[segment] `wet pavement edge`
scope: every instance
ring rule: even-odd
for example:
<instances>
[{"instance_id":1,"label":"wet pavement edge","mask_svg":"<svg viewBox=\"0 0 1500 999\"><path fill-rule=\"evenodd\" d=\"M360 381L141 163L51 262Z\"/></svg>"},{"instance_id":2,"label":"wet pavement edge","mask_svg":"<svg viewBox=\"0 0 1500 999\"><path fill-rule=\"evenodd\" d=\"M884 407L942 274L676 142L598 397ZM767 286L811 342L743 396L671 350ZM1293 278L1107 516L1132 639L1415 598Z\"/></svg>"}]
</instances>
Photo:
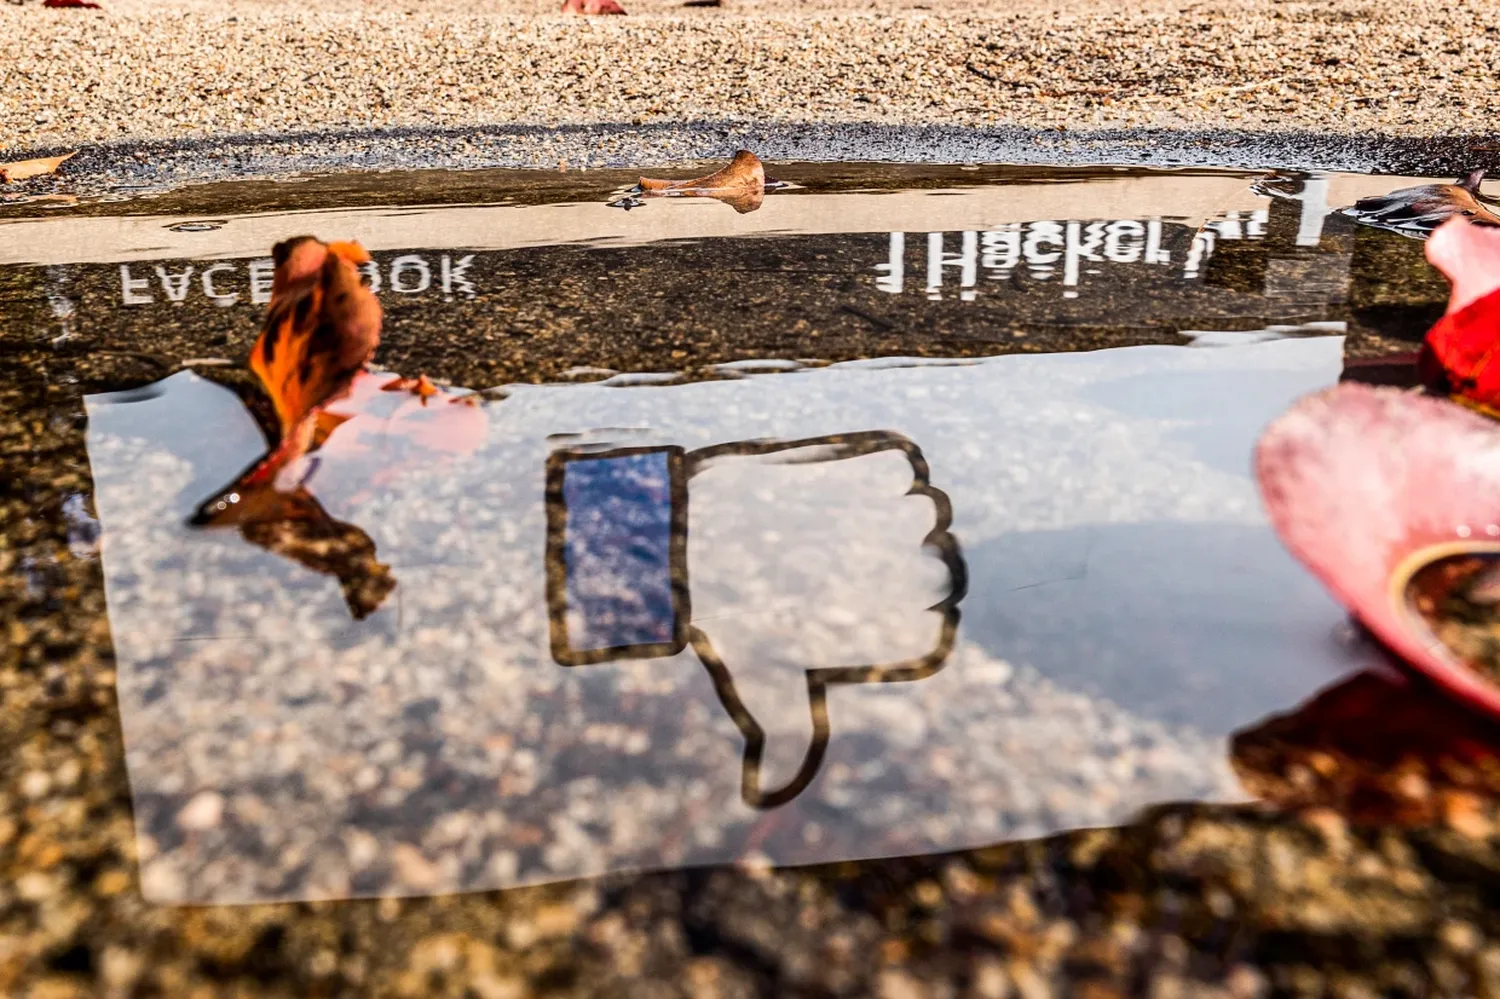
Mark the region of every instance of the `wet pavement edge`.
<instances>
[{"instance_id":1,"label":"wet pavement edge","mask_svg":"<svg viewBox=\"0 0 1500 999\"><path fill-rule=\"evenodd\" d=\"M83 147L56 180L81 194L118 185L167 185L318 172L424 169L645 167L719 158L735 148L751 148L768 161L880 161L1038 165L1212 166L1243 169L1272 168L1440 176L1500 165L1500 136L1485 134L1414 138L1371 134L1356 136L1328 133L1153 129L1069 130L1016 127L996 129L868 124L768 125L707 121L664 125L487 126L483 128L339 130L276 135L240 135L206 139L109 143ZM16 158L66 151L40 148L15 154Z\"/></svg>"}]
</instances>

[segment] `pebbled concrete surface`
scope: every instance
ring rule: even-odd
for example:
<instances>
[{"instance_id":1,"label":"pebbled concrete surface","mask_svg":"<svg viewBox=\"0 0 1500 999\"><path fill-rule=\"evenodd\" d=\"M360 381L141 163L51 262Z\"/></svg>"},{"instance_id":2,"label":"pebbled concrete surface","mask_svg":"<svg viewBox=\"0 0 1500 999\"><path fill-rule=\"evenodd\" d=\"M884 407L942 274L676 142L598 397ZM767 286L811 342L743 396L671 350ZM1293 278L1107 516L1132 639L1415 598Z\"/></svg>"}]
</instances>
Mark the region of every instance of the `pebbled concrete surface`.
<instances>
[{"instance_id":1,"label":"pebbled concrete surface","mask_svg":"<svg viewBox=\"0 0 1500 999\"><path fill-rule=\"evenodd\" d=\"M1449 167L1492 159L1500 143L1491 124L1500 105L1488 82L1500 52L1500 7L1477 0L1393 4L1361 0L1327 3L1165 0L1130 5L1039 0L982 8L949 0L726 0L716 8L682 7L677 0L638 0L626 18L564 17L539 0L410 0L377 6L346 0L323 3L108 0L103 11L43 9L36 0L0 5L0 156L107 143L116 166L186 178L211 171L271 173L340 167L637 164L723 155L728 144L758 145L768 157L1191 162L1413 171L1424 163ZM566 126L582 130L541 137L518 126ZM86 156L64 170L74 175L99 162Z\"/></svg>"}]
</instances>

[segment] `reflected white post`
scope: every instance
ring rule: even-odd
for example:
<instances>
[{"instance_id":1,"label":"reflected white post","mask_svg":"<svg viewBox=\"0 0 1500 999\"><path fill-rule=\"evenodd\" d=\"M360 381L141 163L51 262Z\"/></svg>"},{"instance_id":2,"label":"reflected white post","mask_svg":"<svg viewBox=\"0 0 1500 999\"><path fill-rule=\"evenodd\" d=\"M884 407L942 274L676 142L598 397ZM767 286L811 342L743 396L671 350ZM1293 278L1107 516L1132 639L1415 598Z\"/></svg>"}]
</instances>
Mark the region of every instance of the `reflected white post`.
<instances>
[{"instance_id":1,"label":"reflected white post","mask_svg":"<svg viewBox=\"0 0 1500 999\"><path fill-rule=\"evenodd\" d=\"M876 290L890 294L901 294L904 288L904 263L905 245L904 232L890 232L890 245L888 261L883 264L877 264L874 269L878 272L875 282Z\"/></svg>"},{"instance_id":2,"label":"reflected white post","mask_svg":"<svg viewBox=\"0 0 1500 999\"><path fill-rule=\"evenodd\" d=\"M946 254L944 247L945 233L935 232L928 234L928 253L926 290L928 299L934 301L942 301L943 268L948 267L958 267L960 271L960 301L973 301L976 295L975 286L977 282L979 233L975 230L962 232L961 253L954 255Z\"/></svg>"},{"instance_id":3,"label":"reflected white post","mask_svg":"<svg viewBox=\"0 0 1500 999\"><path fill-rule=\"evenodd\" d=\"M1327 199L1329 183L1326 175L1315 175L1308 178L1305 182L1300 196L1301 210L1298 233L1296 239L1296 246L1311 247L1319 246L1325 218L1329 213Z\"/></svg>"}]
</instances>

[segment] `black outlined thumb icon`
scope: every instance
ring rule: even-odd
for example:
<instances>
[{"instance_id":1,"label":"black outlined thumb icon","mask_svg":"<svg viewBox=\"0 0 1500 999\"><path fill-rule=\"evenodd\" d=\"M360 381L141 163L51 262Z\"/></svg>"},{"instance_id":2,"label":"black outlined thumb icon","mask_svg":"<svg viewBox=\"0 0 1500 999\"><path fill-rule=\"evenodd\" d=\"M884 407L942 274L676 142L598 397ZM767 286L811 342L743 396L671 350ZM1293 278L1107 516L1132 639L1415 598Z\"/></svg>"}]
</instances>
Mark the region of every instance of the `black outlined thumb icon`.
<instances>
[{"instance_id":1,"label":"black outlined thumb icon","mask_svg":"<svg viewBox=\"0 0 1500 999\"><path fill-rule=\"evenodd\" d=\"M786 442L737 442L688 452L676 447L562 450L550 456L548 472L548 598L553 659L565 666L676 655L690 645L713 681L718 697L744 738L741 798L755 808L774 808L801 793L816 776L833 731L826 692L832 685L916 681L939 671L952 649L966 581L966 568L950 529L952 512L947 496L930 484L926 460L913 442L892 432L866 432Z\"/></svg>"}]
</instances>

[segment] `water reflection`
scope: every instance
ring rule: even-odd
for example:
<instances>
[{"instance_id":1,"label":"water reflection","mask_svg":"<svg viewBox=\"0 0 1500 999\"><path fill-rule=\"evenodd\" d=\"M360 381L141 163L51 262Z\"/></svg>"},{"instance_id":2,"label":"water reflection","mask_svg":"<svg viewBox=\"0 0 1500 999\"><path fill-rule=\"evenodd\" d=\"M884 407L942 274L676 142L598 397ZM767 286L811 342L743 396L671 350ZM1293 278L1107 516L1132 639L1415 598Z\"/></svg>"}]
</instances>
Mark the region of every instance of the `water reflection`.
<instances>
[{"instance_id":1,"label":"water reflection","mask_svg":"<svg viewBox=\"0 0 1500 999\"><path fill-rule=\"evenodd\" d=\"M867 432L785 442L737 441L685 452L679 447L557 450L548 459L548 598L553 659L566 666L675 656L689 645L710 676L721 704L745 740L740 797L754 808L776 808L800 794L814 779L830 740L827 688L840 684L905 682L924 679L941 669L953 650L967 570L950 527L953 515L949 498L929 482L927 463L917 446L897 433ZM777 526L751 558L725 562L723 556L689 543L689 496L706 494L708 503L765 503L776 511ZM802 759L783 786L766 790L761 780L769 723L755 716L758 705L776 733L787 709L785 669L804 670L811 735ZM885 581L859 608L804 603L820 586L812 573L855 573ZM877 614L906 617L898 645L861 642ZM909 580L931 575L921 550L940 558L948 579L895 596ZM738 591L746 574L776 581L750 603ZM819 630L838 630L842 647L832 659ZM933 506L928 517L901 501L924 496ZM863 617L859 633L847 634L847 617ZM947 593L936 605L922 606L932 591ZM774 662L779 673L766 685L767 666ZM886 539L889 551L870 545L874 538ZM904 457L904 464L879 458L892 454Z\"/></svg>"},{"instance_id":2,"label":"water reflection","mask_svg":"<svg viewBox=\"0 0 1500 999\"><path fill-rule=\"evenodd\" d=\"M919 189L851 179L859 194L803 182L745 215L685 199L627 215L595 201L227 215L211 230L169 216L12 222L38 239L0 245L48 267L10 267L85 350L124 343L195 366L142 392L90 396L88 442L146 893L157 902L220 902L475 890L625 871L735 862L794 864L933 853L1123 821L1154 802L1282 800L1244 734L1369 666L1372 652L1342 640L1344 615L1281 549L1263 521L1247 468L1262 425L1306 391L1377 372L1344 352L1370 333L1416 338L1447 295L1414 244L1332 211L1393 185L1388 178L1281 176L1274 197L1241 175L1118 173L1022 181L935 176ZM182 519L266 447L260 423L212 361L245 353L271 288L264 246L300 229L355 236L377 251L367 272L388 316L380 363L468 387L504 384L452 424L409 395L356 392L338 425L302 470L301 517L268 536L191 533ZM1123 349L975 359L1015 347ZM565 376L608 383L526 385Z\"/></svg>"},{"instance_id":3,"label":"water reflection","mask_svg":"<svg viewBox=\"0 0 1500 999\"><path fill-rule=\"evenodd\" d=\"M1327 806L1361 823L1411 825L1451 824L1460 827L1479 818L1478 800L1500 798L1500 729L1491 721L1455 707L1451 699L1416 679L1386 668L1362 672L1329 688L1291 712L1277 714L1233 736L1232 759L1242 782L1259 797L1284 807Z\"/></svg>"},{"instance_id":4,"label":"water reflection","mask_svg":"<svg viewBox=\"0 0 1500 999\"><path fill-rule=\"evenodd\" d=\"M336 212L236 219L218 231L174 234L159 220L114 219L87 227L87 239L109 263L69 263L53 294L77 306L92 339L157 342L175 330L194 332L169 348L189 357L224 357L244 342L270 295L272 260L258 255L291 224L331 232L355 231L375 251L366 275L383 303L400 355L386 361L414 371L432 366L432 355L452 357L442 377L465 385L554 377L579 366L628 371L679 369L689 362L812 357L832 360L889 353L951 356L1019 346L1055 349L1319 324L1329 330L1417 339L1440 313L1447 289L1424 262L1420 246L1359 225L1328 207L1368 189L1369 179L1297 180L1299 199L1252 193L1245 177L1189 177L1158 187L1159 177L1092 180L1064 198L1048 188L992 187L850 195L795 188L745 216L682 199L627 216L597 204L419 209L409 214ZM85 239L54 220L25 223L30 246ZM456 338L477 331L486 347L470 352ZM1115 213L1099 218L1069 216L1083 204Z\"/></svg>"},{"instance_id":5,"label":"water reflection","mask_svg":"<svg viewBox=\"0 0 1500 999\"><path fill-rule=\"evenodd\" d=\"M1222 743L1232 730L1296 702L1358 664L1332 637L1342 616L1264 528L1244 465L1258 422L1340 373L1341 341L1323 336L1209 350L1162 347L918 366L865 364L663 387L519 386L484 407L490 428L482 447L437 475L405 475L370 489L382 446L323 456L309 483L330 515L366 530L398 583L390 598L360 623L325 578L233 538L192 533L181 525L203 482L221 481L263 445L233 394L184 372L150 398L91 397L89 430L136 816L156 851L147 883L159 901L213 901L489 888L623 870L723 862L761 851L780 864L924 853L1121 820L1151 801L1240 799ZM223 827L182 837L178 813L205 792L225 800ZM1241 393L1242 409L1202 406L1203 381ZM773 836L756 819L768 807L778 813Z\"/></svg>"}]
</instances>

